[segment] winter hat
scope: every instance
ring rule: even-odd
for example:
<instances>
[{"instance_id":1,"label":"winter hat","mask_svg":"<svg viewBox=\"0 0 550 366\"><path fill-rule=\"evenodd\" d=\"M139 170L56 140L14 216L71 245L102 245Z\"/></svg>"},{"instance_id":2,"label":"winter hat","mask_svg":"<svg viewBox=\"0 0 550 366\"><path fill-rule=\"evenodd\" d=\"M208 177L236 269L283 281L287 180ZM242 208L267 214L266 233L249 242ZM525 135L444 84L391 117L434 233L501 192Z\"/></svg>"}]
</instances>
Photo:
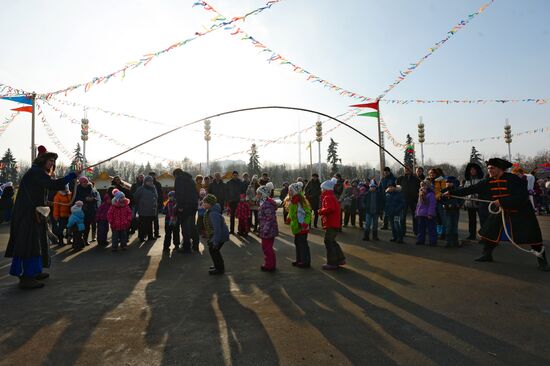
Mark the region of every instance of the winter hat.
<instances>
[{"instance_id":1,"label":"winter hat","mask_svg":"<svg viewBox=\"0 0 550 366\"><path fill-rule=\"evenodd\" d=\"M1 186L0 189L3 190L8 187L13 187L13 183L11 182L7 182Z\"/></svg>"},{"instance_id":2,"label":"winter hat","mask_svg":"<svg viewBox=\"0 0 550 366\"><path fill-rule=\"evenodd\" d=\"M256 192L261 195L263 199L264 199L270 196L272 191L273 191L274 187L272 182L268 182L266 185L262 186L259 187Z\"/></svg>"},{"instance_id":3,"label":"winter hat","mask_svg":"<svg viewBox=\"0 0 550 366\"><path fill-rule=\"evenodd\" d=\"M113 201L117 202L120 201L120 200L125 198L125 194L123 192L119 191L114 195Z\"/></svg>"},{"instance_id":4,"label":"winter hat","mask_svg":"<svg viewBox=\"0 0 550 366\"><path fill-rule=\"evenodd\" d=\"M74 205L71 208L71 213L74 213L82 210L83 204L83 202L81 201L76 201Z\"/></svg>"},{"instance_id":5,"label":"winter hat","mask_svg":"<svg viewBox=\"0 0 550 366\"><path fill-rule=\"evenodd\" d=\"M301 192L303 187L303 183L301 182L297 182L292 184L289 186L289 191L293 193L293 194L297 194Z\"/></svg>"},{"instance_id":6,"label":"winter hat","mask_svg":"<svg viewBox=\"0 0 550 366\"><path fill-rule=\"evenodd\" d=\"M148 175L144 178L144 183L147 184L152 184L153 182L154 181L152 176Z\"/></svg>"},{"instance_id":7,"label":"winter hat","mask_svg":"<svg viewBox=\"0 0 550 366\"><path fill-rule=\"evenodd\" d=\"M203 188L201 188L199 192L199 196L202 198L204 198L207 194L206 190ZM175 191L174 194L175 196Z\"/></svg>"},{"instance_id":8,"label":"winter hat","mask_svg":"<svg viewBox=\"0 0 550 366\"><path fill-rule=\"evenodd\" d=\"M115 188L115 189L112 190L112 194L113 198L119 191L120 193L120 190Z\"/></svg>"},{"instance_id":9,"label":"winter hat","mask_svg":"<svg viewBox=\"0 0 550 366\"><path fill-rule=\"evenodd\" d=\"M378 186L375 180L371 180L370 185L369 183L369 188L375 187L376 188Z\"/></svg>"},{"instance_id":10,"label":"winter hat","mask_svg":"<svg viewBox=\"0 0 550 366\"><path fill-rule=\"evenodd\" d=\"M168 194L168 198L175 198L175 191L170 191Z\"/></svg>"},{"instance_id":11,"label":"winter hat","mask_svg":"<svg viewBox=\"0 0 550 366\"><path fill-rule=\"evenodd\" d=\"M41 155L47 152L47 150L43 145L39 145L41 146L38 146L37 151L38 149L38 155Z\"/></svg>"},{"instance_id":12,"label":"winter hat","mask_svg":"<svg viewBox=\"0 0 550 366\"><path fill-rule=\"evenodd\" d=\"M214 205L217 203L217 197L212 194L207 194L205 198L204 197L203 202L209 204L213 206Z\"/></svg>"},{"instance_id":13,"label":"winter hat","mask_svg":"<svg viewBox=\"0 0 550 366\"><path fill-rule=\"evenodd\" d=\"M334 187L337 182L337 180L336 178L332 178L332 179L325 181L321 184L321 189L324 190L334 190Z\"/></svg>"},{"instance_id":14,"label":"winter hat","mask_svg":"<svg viewBox=\"0 0 550 366\"><path fill-rule=\"evenodd\" d=\"M85 185L89 183L89 182L88 178L87 178L83 176L79 178L79 182L81 185Z\"/></svg>"}]
</instances>

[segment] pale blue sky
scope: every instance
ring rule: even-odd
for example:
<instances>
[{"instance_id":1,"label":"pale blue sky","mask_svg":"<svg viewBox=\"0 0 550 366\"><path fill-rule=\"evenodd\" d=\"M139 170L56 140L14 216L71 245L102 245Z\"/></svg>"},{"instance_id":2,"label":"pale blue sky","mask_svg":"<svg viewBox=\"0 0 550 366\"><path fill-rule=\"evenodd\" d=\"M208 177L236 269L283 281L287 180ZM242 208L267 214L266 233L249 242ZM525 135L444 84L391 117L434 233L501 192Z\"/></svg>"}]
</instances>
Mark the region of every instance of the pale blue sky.
<instances>
[{"instance_id":1,"label":"pale blue sky","mask_svg":"<svg viewBox=\"0 0 550 366\"><path fill-rule=\"evenodd\" d=\"M39 92L53 91L115 70L145 53L155 51L186 38L210 23L210 14L199 8L191 8L193 1L31 1L1 1L0 28L3 38L0 44L0 82ZM410 63L417 60L454 25L486 2L475 0L451 1L370 1L285 0L271 9L240 24L247 32L302 67L344 88L375 98ZM305 81L303 76L289 71L288 67L266 63L266 55L221 29L154 60L147 67L128 72L124 81L112 80L106 85L95 86L87 93L76 91L66 96L68 100L176 124L232 108L278 104L311 108L334 115L344 112L356 101ZM435 99L550 98L550 26L547 20L550 13L550 2L545 0L496 0L491 6L452 38L386 97L390 99ZM394 136L402 140L409 131L415 138L418 116L423 115L426 128L427 142L500 135L505 118L509 118L514 131L550 126L550 104L487 105L382 105L382 113ZM264 111L221 118L212 122L213 132L265 139L279 137L315 122L317 117L293 112L269 112ZM90 126L131 145L162 131L166 128L120 118L112 118L98 112L89 112ZM205 146L201 133L181 132L147 146L143 150L177 160L186 156L196 161L205 161ZM341 144L342 161L377 164L377 148L344 128L338 128L330 135ZM19 159L29 159L29 115L17 118L0 139L0 150L11 147ZM471 143L447 146L425 146L425 158L461 164L467 158ZM79 139L79 128L44 106L48 120L66 146L72 149ZM260 149L261 161L298 163L298 145L272 145ZM550 147L550 133L517 137L512 146L513 153L532 154ZM212 5L228 16L241 15L264 4L261 0L213 1ZM213 138L210 157L214 158L246 149L249 143L236 140ZM120 148L90 135L89 160L98 160L118 152ZM485 154L504 154L508 149L502 140L475 145ZM357 118L351 122L370 136L376 136L375 119ZM0 101L0 119L4 119L15 105ZM56 150L38 125L38 142ZM140 161L153 160L138 154L129 154L126 159ZM63 110L80 118L82 110L61 106ZM401 151L387 143L389 150L401 157ZM315 138L312 132L301 137L304 141ZM304 163L308 153L303 145Z\"/></svg>"}]
</instances>

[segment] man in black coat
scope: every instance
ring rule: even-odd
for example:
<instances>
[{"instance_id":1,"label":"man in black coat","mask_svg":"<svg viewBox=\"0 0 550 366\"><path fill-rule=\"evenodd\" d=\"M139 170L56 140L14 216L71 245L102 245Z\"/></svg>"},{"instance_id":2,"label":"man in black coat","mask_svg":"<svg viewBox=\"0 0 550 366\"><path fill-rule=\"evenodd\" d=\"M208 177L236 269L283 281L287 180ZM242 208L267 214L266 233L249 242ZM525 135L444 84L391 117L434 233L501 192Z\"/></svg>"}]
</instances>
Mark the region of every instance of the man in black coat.
<instances>
[{"instance_id":1,"label":"man in black coat","mask_svg":"<svg viewBox=\"0 0 550 366\"><path fill-rule=\"evenodd\" d=\"M226 188L224 183L219 172L214 174L214 179L208 186L208 193L213 194L217 199L217 201L220 206L223 213L225 206Z\"/></svg>"},{"instance_id":2,"label":"man in black coat","mask_svg":"<svg viewBox=\"0 0 550 366\"><path fill-rule=\"evenodd\" d=\"M311 206L314 216L313 224L316 229L318 226L318 219L319 217L318 212L320 204L321 189L319 177L317 173L314 173L309 181L305 187L305 195Z\"/></svg>"},{"instance_id":3,"label":"man in black coat","mask_svg":"<svg viewBox=\"0 0 550 366\"><path fill-rule=\"evenodd\" d=\"M403 236L405 236L406 230L406 220L409 210L412 216L413 222L413 230L415 237L417 233L417 222L415 213L418 200L419 191L420 187L420 181L418 177L412 173L412 167L408 166L405 169L405 174L397 178L397 185L401 186L401 190L405 198L406 205L404 209L401 222L401 226L403 231Z\"/></svg>"},{"instance_id":4,"label":"man in black coat","mask_svg":"<svg viewBox=\"0 0 550 366\"><path fill-rule=\"evenodd\" d=\"M516 244L522 246L530 246L532 250L536 252L539 269L545 271L550 271L543 244L541 231L533 208L530 202L526 183L520 178L513 174L504 172L513 165L509 162L498 158L494 158L487 161L489 177L469 187L453 190L444 195L464 196L475 194L489 198L492 202L490 209L495 210L500 207L503 211L508 233ZM502 213L491 213L481 227L479 233L484 244L483 255L475 261L488 262L493 261L492 252L501 240L508 240L507 236L503 234L505 230L502 218Z\"/></svg>"},{"instance_id":5,"label":"man in black coat","mask_svg":"<svg viewBox=\"0 0 550 366\"><path fill-rule=\"evenodd\" d=\"M181 248L177 250L184 253L191 253L191 240L193 240L193 249L198 251L199 238L195 235L196 231L195 226L195 216L197 212L199 196L196 190L195 183L191 174L185 172L178 168L174 170L173 174L175 177L175 192L178 215L181 227L183 239L183 243Z\"/></svg>"},{"instance_id":6,"label":"man in black coat","mask_svg":"<svg viewBox=\"0 0 550 366\"><path fill-rule=\"evenodd\" d=\"M233 171L232 175L232 179L226 184L226 199L228 203L230 210L230 234L234 234L235 222L236 212L238 204L240 200L240 195L242 191L243 183L239 178L239 174L237 171Z\"/></svg>"},{"instance_id":7,"label":"man in black coat","mask_svg":"<svg viewBox=\"0 0 550 366\"><path fill-rule=\"evenodd\" d=\"M73 172L62 178L53 180L48 173L55 164L57 157L55 153L46 152L41 154L34 160L31 168L26 172L21 181L13 210L13 216L10 226L10 235L5 256L12 259L10 274L20 278L20 287L28 289L44 287L43 283L38 281L50 276L42 271L42 267L49 267L49 261L48 246L46 234L46 217L37 212L37 208L46 206L45 198L48 190L58 191L64 189L65 185L75 179L77 174Z\"/></svg>"},{"instance_id":8,"label":"man in black coat","mask_svg":"<svg viewBox=\"0 0 550 366\"><path fill-rule=\"evenodd\" d=\"M156 180L156 173L154 172L150 172L149 174L153 179L153 183L157 192L157 207L159 208L153 222L154 226L154 234L155 238L160 238L161 236L159 232L159 213L162 209L164 201L164 198L161 184Z\"/></svg>"}]
</instances>

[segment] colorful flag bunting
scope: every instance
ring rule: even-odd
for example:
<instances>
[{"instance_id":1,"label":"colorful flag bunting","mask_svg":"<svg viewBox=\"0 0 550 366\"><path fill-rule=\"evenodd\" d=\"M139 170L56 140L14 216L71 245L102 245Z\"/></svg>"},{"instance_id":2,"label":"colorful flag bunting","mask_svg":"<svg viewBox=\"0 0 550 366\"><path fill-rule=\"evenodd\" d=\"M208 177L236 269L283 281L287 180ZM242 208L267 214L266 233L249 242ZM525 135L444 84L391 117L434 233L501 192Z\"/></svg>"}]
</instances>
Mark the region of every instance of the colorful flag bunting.
<instances>
[{"instance_id":1,"label":"colorful flag bunting","mask_svg":"<svg viewBox=\"0 0 550 366\"><path fill-rule=\"evenodd\" d=\"M350 107L363 108L370 108L379 111L379 101L378 101L371 103L367 103L351 105Z\"/></svg>"},{"instance_id":2,"label":"colorful flag bunting","mask_svg":"<svg viewBox=\"0 0 550 366\"><path fill-rule=\"evenodd\" d=\"M368 112L366 113L358 114L358 116L372 117L376 117L376 119L379 115L379 112Z\"/></svg>"},{"instance_id":3,"label":"colorful flag bunting","mask_svg":"<svg viewBox=\"0 0 550 366\"><path fill-rule=\"evenodd\" d=\"M27 112L32 113L33 111L33 107L31 106L26 106L22 107L11 109L12 111L21 112Z\"/></svg>"}]
</instances>

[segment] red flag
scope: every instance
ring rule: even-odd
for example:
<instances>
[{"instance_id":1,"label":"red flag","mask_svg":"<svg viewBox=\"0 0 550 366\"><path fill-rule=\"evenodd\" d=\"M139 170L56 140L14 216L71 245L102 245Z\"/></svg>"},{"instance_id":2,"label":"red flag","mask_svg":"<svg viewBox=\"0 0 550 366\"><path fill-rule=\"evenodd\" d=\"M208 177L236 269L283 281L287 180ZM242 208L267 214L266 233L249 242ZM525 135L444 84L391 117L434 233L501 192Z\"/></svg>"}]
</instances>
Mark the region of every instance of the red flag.
<instances>
[{"instance_id":1,"label":"red flag","mask_svg":"<svg viewBox=\"0 0 550 366\"><path fill-rule=\"evenodd\" d=\"M32 113L33 111L33 107L31 106L26 106L22 107L11 109L12 111L23 112L27 112Z\"/></svg>"},{"instance_id":2,"label":"red flag","mask_svg":"<svg viewBox=\"0 0 550 366\"><path fill-rule=\"evenodd\" d=\"M379 101L375 101L377 102L361 104L352 105L349 107L366 108L373 108L371 109L379 110Z\"/></svg>"}]
</instances>

